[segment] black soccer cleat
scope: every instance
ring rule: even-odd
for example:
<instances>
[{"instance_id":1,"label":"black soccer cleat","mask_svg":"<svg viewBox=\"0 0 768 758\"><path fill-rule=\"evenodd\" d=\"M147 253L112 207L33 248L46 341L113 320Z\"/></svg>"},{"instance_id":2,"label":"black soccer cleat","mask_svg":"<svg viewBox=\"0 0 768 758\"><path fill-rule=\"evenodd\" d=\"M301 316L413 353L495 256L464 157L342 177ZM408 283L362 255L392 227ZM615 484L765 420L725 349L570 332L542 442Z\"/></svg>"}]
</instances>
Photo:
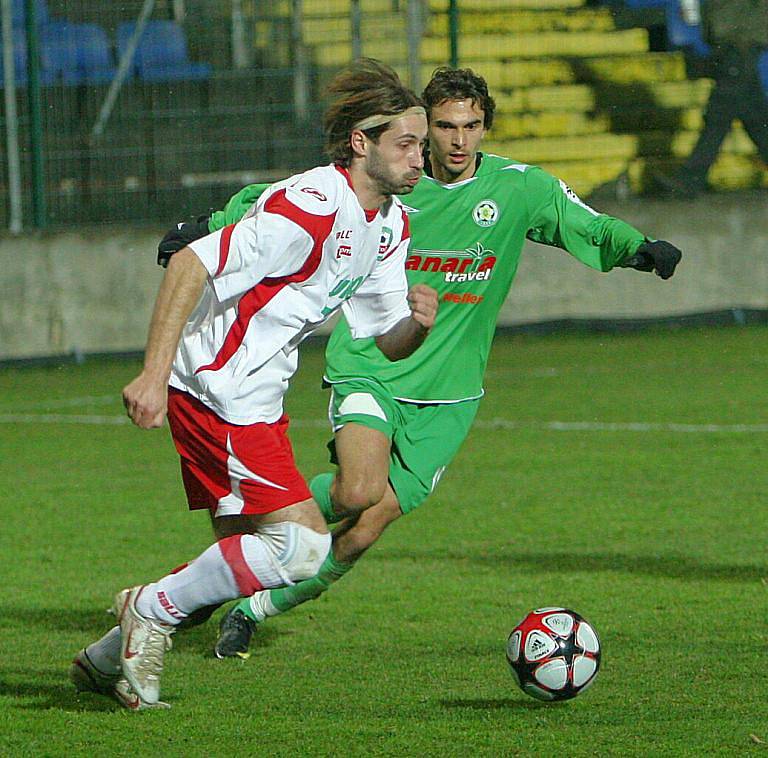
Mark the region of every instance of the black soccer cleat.
<instances>
[{"instance_id":1,"label":"black soccer cleat","mask_svg":"<svg viewBox=\"0 0 768 758\"><path fill-rule=\"evenodd\" d=\"M214 648L214 653L217 658L222 659L228 657L238 657L245 660L250 657L249 646L253 635L257 627L257 623L248 617L236 607L225 614L221 621L219 629L219 636Z\"/></svg>"}]
</instances>

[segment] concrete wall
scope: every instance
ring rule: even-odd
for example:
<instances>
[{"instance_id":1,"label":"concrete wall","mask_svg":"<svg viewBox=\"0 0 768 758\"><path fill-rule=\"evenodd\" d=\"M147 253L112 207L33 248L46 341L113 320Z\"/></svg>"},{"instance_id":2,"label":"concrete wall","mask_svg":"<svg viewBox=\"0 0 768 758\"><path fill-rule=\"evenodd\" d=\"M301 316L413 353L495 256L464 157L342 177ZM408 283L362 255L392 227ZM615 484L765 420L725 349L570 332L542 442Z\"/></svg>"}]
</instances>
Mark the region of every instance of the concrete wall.
<instances>
[{"instance_id":1,"label":"concrete wall","mask_svg":"<svg viewBox=\"0 0 768 758\"><path fill-rule=\"evenodd\" d=\"M154 252L162 229L95 228L85 231L1 238L0 246L0 359L86 352L141 350L145 341L149 318L162 271L154 262Z\"/></svg>"},{"instance_id":2,"label":"concrete wall","mask_svg":"<svg viewBox=\"0 0 768 758\"><path fill-rule=\"evenodd\" d=\"M684 250L684 261L675 278L664 283L656 277L624 269L601 275L581 265L561 251L528 244L514 288L502 312L501 324L514 325L564 318L637 318L698 313L732 307L768 309L768 193L715 196L694 202L634 200L623 204L601 205L600 210L626 219L650 236L671 240ZM92 352L142 350L150 314L162 271L155 263L155 248L164 228L134 229L101 227L77 232L0 238L0 359Z\"/></svg>"}]
</instances>

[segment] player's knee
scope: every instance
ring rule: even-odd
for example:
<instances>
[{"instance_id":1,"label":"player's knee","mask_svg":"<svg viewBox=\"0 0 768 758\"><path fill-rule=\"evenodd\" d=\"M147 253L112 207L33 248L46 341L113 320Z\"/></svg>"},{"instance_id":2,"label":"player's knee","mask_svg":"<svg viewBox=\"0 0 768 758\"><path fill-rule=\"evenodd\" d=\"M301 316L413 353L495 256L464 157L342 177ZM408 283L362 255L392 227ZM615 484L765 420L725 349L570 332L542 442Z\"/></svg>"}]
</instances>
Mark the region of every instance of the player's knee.
<instances>
[{"instance_id":1,"label":"player's knee","mask_svg":"<svg viewBox=\"0 0 768 758\"><path fill-rule=\"evenodd\" d=\"M359 478L353 479L346 478L342 476L337 481L332 494L335 509L340 512L353 514L366 510L381 501L386 491L386 480L379 482Z\"/></svg>"},{"instance_id":2,"label":"player's knee","mask_svg":"<svg viewBox=\"0 0 768 758\"><path fill-rule=\"evenodd\" d=\"M308 527L292 522L280 522L280 523L264 525L259 530L259 535L268 546L274 559L279 564L283 578L289 582L296 582L315 576L318 572L328 554L331 544L331 535L327 533L321 534Z\"/></svg>"}]
</instances>

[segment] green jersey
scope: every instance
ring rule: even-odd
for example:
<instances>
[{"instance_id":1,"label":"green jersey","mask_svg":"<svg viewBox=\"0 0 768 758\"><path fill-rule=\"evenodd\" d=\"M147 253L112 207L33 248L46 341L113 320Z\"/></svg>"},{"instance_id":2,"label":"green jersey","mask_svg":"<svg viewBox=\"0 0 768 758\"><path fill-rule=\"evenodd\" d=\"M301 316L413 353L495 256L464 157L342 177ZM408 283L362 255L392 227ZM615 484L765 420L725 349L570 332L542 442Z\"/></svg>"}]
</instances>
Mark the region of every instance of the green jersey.
<instances>
[{"instance_id":1,"label":"green jersey","mask_svg":"<svg viewBox=\"0 0 768 758\"><path fill-rule=\"evenodd\" d=\"M379 351L373 339L354 340L343 319L331 334L326 353L326 379L331 383L363 379L383 385L397 400L421 403L454 403L479 397L498 315L512 285L525 239L562 248L587 265L600 271L607 271L635 253L646 237L627 223L589 208L562 182L541 169L485 153L473 178L447 185L424 175L412 193L402 197L410 222L411 244L406 266L409 284L424 283L438 290L440 303L436 323L424 343L409 357L392 363ZM253 184L233 197L223 212L213 215L211 229L239 219L264 188Z\"/></svg>"}]
</instances>

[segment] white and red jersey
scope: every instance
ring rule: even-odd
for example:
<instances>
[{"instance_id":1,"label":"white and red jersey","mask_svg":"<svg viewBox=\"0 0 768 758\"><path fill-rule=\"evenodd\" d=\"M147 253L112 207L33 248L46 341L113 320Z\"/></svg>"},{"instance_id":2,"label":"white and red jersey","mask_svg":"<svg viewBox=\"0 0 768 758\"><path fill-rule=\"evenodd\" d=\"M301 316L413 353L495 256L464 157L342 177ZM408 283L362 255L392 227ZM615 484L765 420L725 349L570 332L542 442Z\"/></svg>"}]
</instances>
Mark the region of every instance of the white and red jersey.
<instances>
[{"instance_id":1,"label":"white and red jersey","mask_svg":"<svg viewBox=\"0 0 768 758\"><path fill-rule=\"evenodd\" d=\"M299 342L341 307L355 338L381 336L409 313L404 265L409 237L407 217L401 204L394 198L377 211L364 211L353 191L347 171L334 165L312 169L271 186L259 199L251 215L189 245L210 273L201 298L183 331L169 384L196 397L225 420L237 424L274 421L282 415L282 399L299 360L296 351Z\"/></svg>"}]
</instances>

